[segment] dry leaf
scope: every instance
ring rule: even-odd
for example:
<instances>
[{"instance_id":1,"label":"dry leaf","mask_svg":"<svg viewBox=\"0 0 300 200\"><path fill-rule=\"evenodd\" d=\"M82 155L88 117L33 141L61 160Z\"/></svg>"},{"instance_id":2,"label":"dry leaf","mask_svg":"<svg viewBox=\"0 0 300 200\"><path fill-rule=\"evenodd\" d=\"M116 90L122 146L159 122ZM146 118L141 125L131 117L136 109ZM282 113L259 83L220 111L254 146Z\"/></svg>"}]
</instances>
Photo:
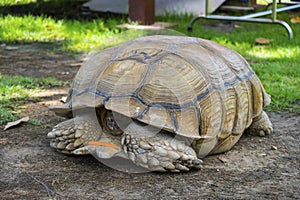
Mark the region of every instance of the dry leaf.
<instances>
[{"instance_id":1,"label":"dry leaf","mask_svg":"<svg viewBox=\"0 0 300 200\"><path fill-rule=\"evenodd\" d=\"M67 96L64 96L58 100L60 100L60 102L65 103L67 100Z\"/></svg>"},{"instance_id":2,"label":"dry leaf","mask_svg":"<svg viewBox=\"0 0 300 200\"><path fill-rule=\"evenodd\" d=\"M6 45L5 50L13 51L14 50L18 50L19 48L20 47L12 46L7 46Z\"/></svg>"},{"instance_id":3,"label":"dry leaf","mask_svg":"<svg viewBox=\"0 0 300 200\"><path fill-rule=\"evenodd\" d=\"M28 117L24 117L20 119L13 122L8 122L4 128L3 130L6 130L17 125L18 125L23 122L28 122L29 121L29 117L27 116Z\"/></svg>"},{"instance_id":4,"label":"dry leaf","mask_svg":"<svg viewBox=\"0 0 300 200\"><path fill-rule=\"evenodd\" d=\"M273 41L271 39L263 38L256 38L255 41L255 43L260 44L268 44Z\"/></svg>"},{"instance_id":5,"label":"dry leaf","mask_svg":"<svg viewBox=\"0 0 300 200\"><path fill-rule=\"evenodd\" d=\"M297 17L294 17L290 19L291 23L300 23L300 17L299 16L295 16Z\"/></svg>"},{"instance_id":6,"label":"dry leaf","mask_svg":"<svg viewBox=\"0 0 300 200\"><path fill-rule=\"evenodd\" d=\"M224 163L228 163L230 160L228 158L221 156L219 156L218 159Z\"/></svg>"}]
</instances>

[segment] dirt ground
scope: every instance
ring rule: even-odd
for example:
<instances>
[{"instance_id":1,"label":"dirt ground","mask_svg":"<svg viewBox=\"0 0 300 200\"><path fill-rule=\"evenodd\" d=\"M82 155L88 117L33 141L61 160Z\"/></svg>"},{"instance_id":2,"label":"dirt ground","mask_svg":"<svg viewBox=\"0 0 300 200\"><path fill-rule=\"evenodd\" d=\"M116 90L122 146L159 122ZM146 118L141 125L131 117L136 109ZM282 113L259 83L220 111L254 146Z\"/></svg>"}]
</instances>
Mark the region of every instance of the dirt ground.
<instances>
[{"instance_id":1,"label":"dirt ground","mask_svg":"<svg viewBox=\"0 0 300 200\"><path fill-rule=\"evenodd\" d=\"M199 171L193 171L186 173L155 173L133 174L117 171L106 166L91 156L69 156L63 155L50 148L49 141L46 136L53 126L64 120L47 110L47 106L59 103L58 99L67 94L67 87L62 87L44 91L38 94L39 100L30 101L26 103L25 108L21 115L41 120L41 125L34 125L26 124L4 131L0 130L0 199L137 199L300 199L300 152L299 141L300 115L286 112L274 113L268 113L274 126L274 133L266 137L254 137L245 135L232 150L225 154L206 157L202 167ZM8 45L2 44L0 48L0 73L36 77L55 77L61 80L72 80L85 55L71 56L58 50L51 44L34 43L22 45Z\"/></svg>"}]
</instances>

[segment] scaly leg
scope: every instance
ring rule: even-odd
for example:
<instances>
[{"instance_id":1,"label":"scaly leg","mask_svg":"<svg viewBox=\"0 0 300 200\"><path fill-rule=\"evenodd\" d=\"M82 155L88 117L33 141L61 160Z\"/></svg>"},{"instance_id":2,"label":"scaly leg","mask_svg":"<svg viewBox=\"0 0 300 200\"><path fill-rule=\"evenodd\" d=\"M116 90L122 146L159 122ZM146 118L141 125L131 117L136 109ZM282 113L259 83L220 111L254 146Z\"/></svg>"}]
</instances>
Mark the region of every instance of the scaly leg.
<instances>
[{"instance_id":1,"label":"scaly leg","mask_svg":"<svg viewBox=\"0 0 300 200\"><path fill-rule=\"evenodd\" d=\"M50 144L51 147L56 148L60 152L67 154L78 154L80 155L89 154L88 150L85 147L89 141L96 141L100 138L102 133L101 128L98 124L98 122L96 122L86 115L85 116L77 117L67 120L55 126L51 132L49 132L47 136L51 139Z\"/></svg>"},{"instance_id":2,"label":"scaly leg","mask_svg":"<svg viewBox=\"0 0 300 200\"><path fill-rule=\"evenodd\" d=\"M251 135L262 136L264 136L268 135L273 132L272 124L267 115L263 110L262 113L260 115L253 119L253 121L249 128L245 131Z\"/></svg>"},{"instance_id":3,"label":"scaly leg","mask_svg":"<svg viewBox=\"0 0 300 200\"><path fill-rule=\"evenodd\" d=\"M162 131L149 125L145 126L141 126L139 123L133 122L124 130L124 134L121 143L122 143L124 152L127 154L128 158L138 165L154 171L169 171L173 172L188 171L193 168L199 168L202 161L198 159L195 152L189 143L189 142L181 140L182 139L176 137L172 137L171 134L166 131Z\"/></svg>"}]
</instances>

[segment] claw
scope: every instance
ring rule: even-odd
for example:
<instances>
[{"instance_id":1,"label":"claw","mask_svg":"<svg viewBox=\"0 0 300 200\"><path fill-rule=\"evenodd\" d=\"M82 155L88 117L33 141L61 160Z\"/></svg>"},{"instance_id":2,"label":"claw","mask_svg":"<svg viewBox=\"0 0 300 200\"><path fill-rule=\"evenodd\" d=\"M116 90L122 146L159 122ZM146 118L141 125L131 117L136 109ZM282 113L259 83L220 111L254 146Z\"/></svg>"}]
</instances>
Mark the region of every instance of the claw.
<instances>
[{"instance_id":1,"label":"claw","mask_svg":"<svg viewBox=\"0 0 300 200\"><path fill-rule=\"evenodd\" d=\"M77 149L76 149L73 151L72 152L73 154L78 155L84 155L89 154L89 149L85 146L82 147Z\"/></svg>"},{"instance_id":2,"label":"claw","mask_svg":"<svg viewBox=\"0 0 300 200\"><path fill-rule=\"evenodd\" d=\"M259 132L259 136L263 137L267 135L266 134L264 130L260 130Z\"/></svg>"}]
</instances>

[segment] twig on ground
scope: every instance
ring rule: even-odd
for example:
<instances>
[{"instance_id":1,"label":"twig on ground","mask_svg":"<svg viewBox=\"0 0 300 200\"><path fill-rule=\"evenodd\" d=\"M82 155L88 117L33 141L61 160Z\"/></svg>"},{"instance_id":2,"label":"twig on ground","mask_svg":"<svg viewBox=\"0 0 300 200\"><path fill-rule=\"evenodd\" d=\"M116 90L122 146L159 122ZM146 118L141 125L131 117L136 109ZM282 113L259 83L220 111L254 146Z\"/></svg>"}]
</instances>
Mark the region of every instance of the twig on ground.
<instances>
[{"instance_id":1,"label":"twig on ground","mask_svg":"<svg viewBox=\"0 0 300 200\"><path fill-rule=\"evenodd\" d=\"M56 193L54 191L50 189L47 185L35 177L29 174L27 174L27 175L37 182L39 183L46 189L49 199L53 199L51 197L51 192L54 193Z\"/></svg>"},{"instance_id":2,"label":"twig on ground","mask_svg":"<svg viewBox=\"0 0 300 200\"><path fill-rule=\"evenodd\" d=\"M57 195L61 196L61 195L54 191L49 188L45 183L33 176L29 174L27 174L28 176L40 184L46 189L49 199L52 199L51 194L52 193L53 195L53 193Z\"/></svg>"}]
</instances>

